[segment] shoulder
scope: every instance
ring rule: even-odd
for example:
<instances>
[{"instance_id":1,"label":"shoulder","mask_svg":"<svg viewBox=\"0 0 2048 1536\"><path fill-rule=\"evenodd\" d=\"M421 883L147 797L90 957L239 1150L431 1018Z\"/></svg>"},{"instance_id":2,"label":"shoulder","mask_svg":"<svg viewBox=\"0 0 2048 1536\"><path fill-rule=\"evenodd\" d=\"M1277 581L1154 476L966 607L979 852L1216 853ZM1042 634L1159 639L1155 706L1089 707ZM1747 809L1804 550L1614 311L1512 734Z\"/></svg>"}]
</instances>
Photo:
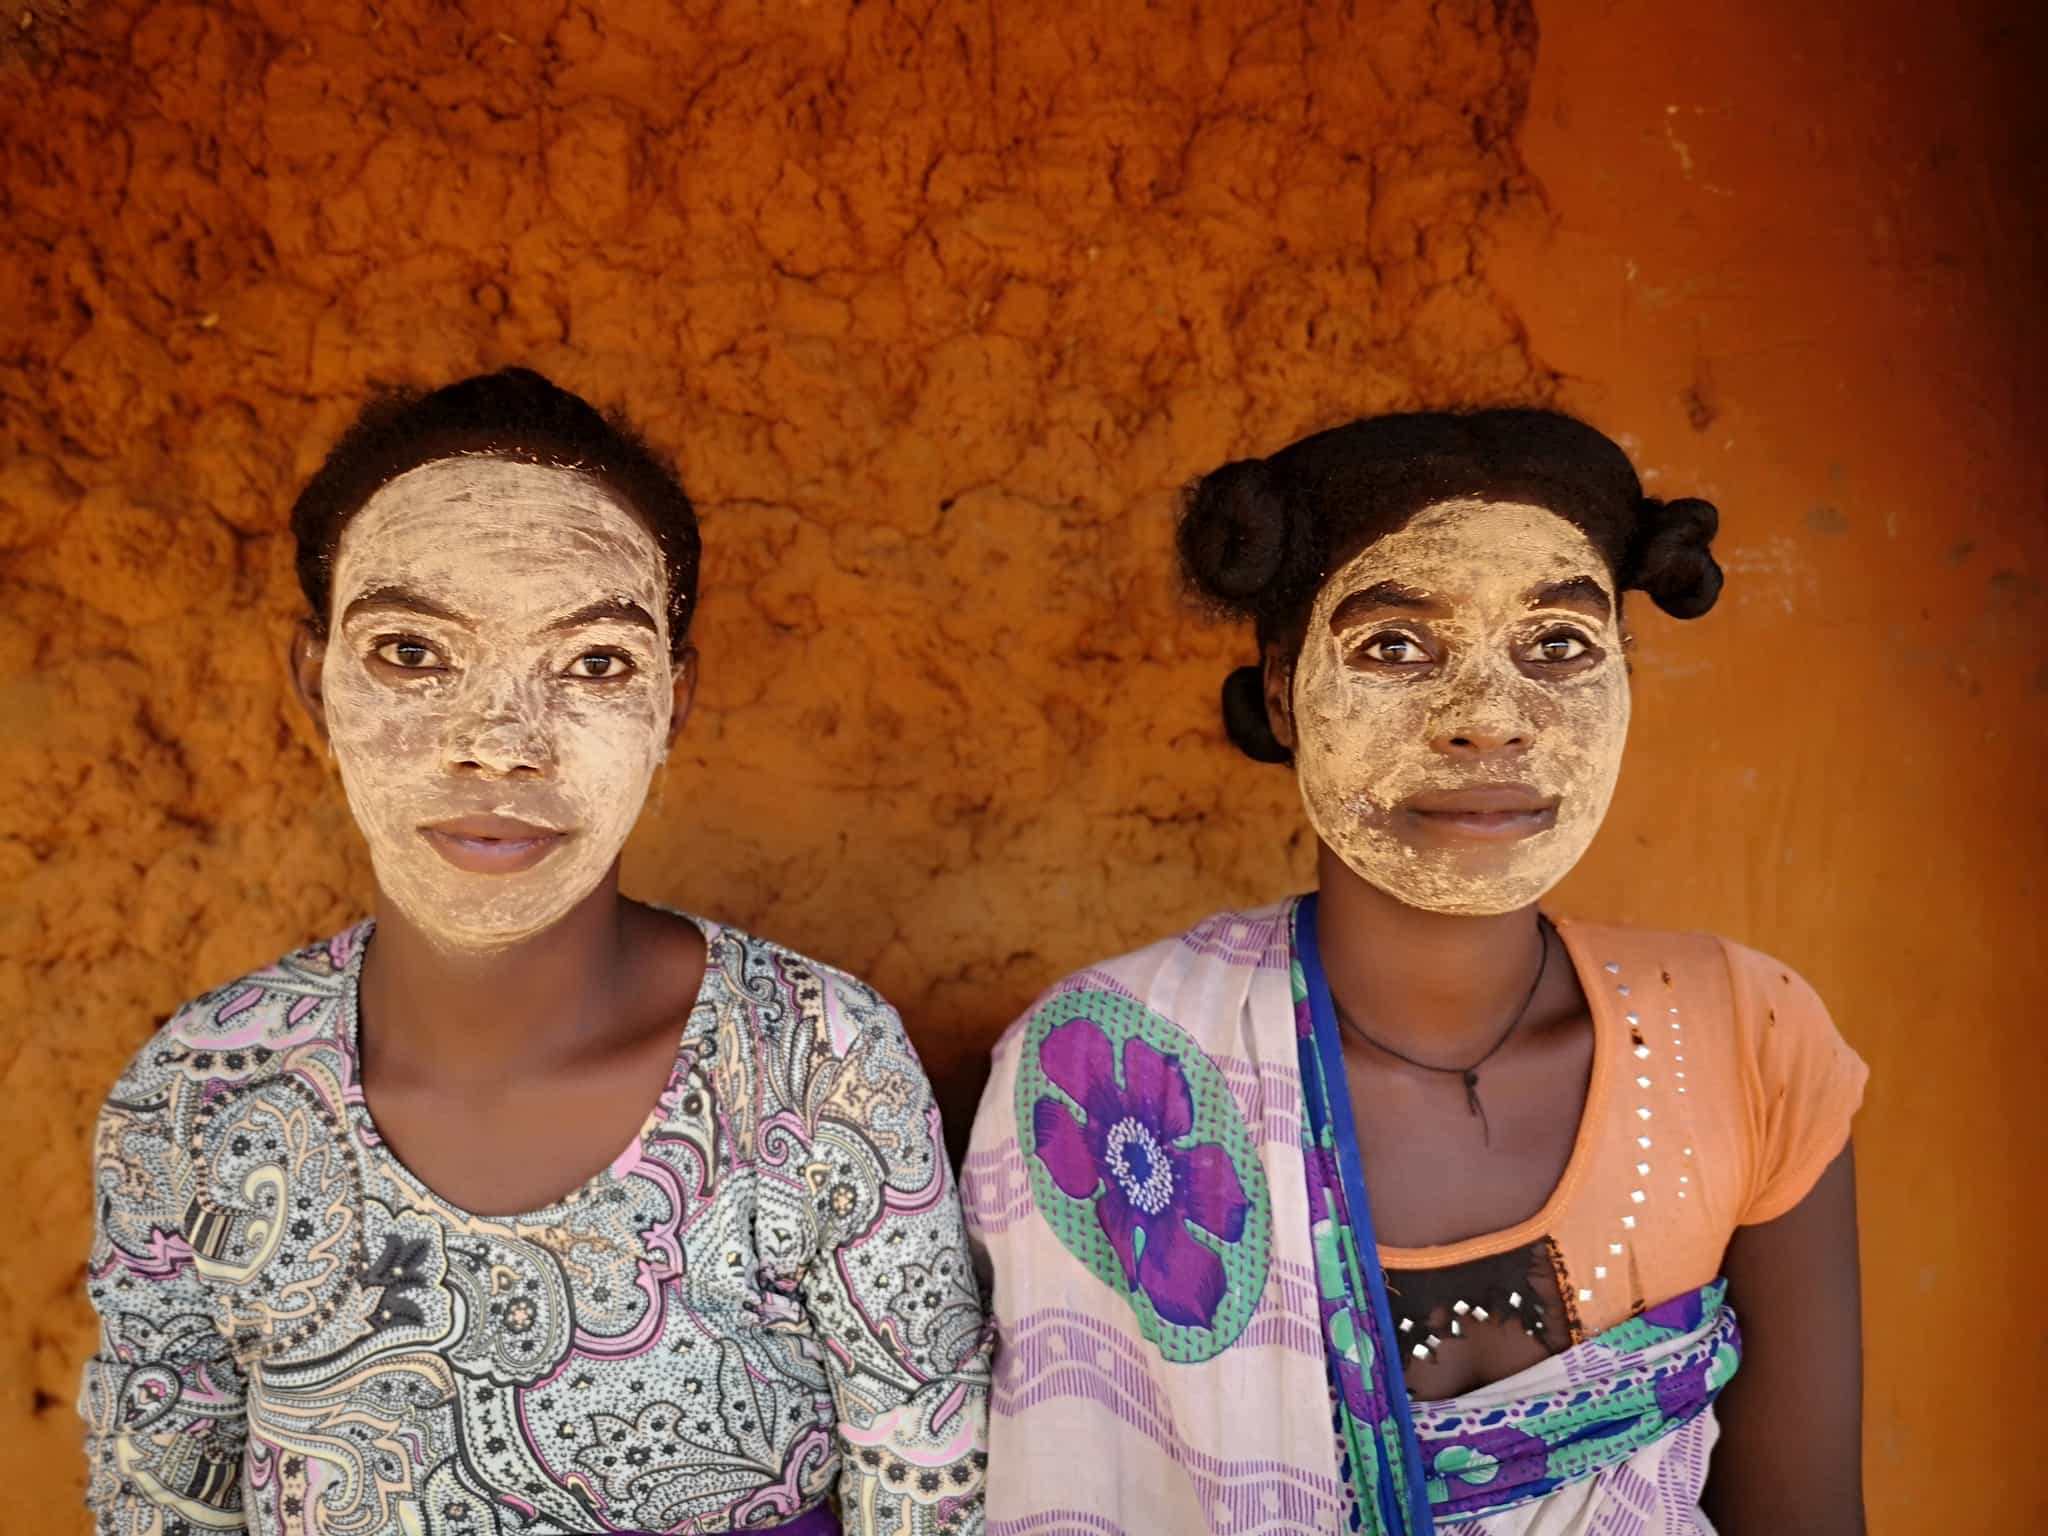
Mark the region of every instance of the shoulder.
<instances>
[{"instance_id":1,"label":"shoulder","mask_svg":"<svg viewBox=\"0 0 2048 1536\"><path fill-rule=\"evenodd\" d=\"M1262 971L1287 972L1292 964L1291 920L1296 903L1292 899L1256 908L1228 910L1210 915L1181 932L1070 972L1045 989L1000 1037L995 1048L998 1059L1015 1051L1020 1036L1039 1012L1076 992L1105 992L1158 1008L1197 992L1208 1007L1164 1006L1181 1026L1200 1030L1207 1024L1230 1030L1236 1025L1234 1002L1241 1000L1252 976Z\"/></svg>"},{"instance_id":2,"label":"shoulder","mask_svg":"<svg viewBox=\"0 0 2048 1536\"><path fill-rule=\"evenodd\" d=\"M1144 983L1173 968L1204 964L1226 970L1250 971L1288 968L1292 954L1291 918L1296 904L1292 899L1249 909L1231 909L1212 914L1183 931L1078 972L1068 981L1083 982L1090 977L1106 976Z\"/></svg>"},{"instance_id":3,"label":"shoulder","mask_svg":"<svg viewBox=\"0 0 2048 1536\"><path fill-rule=\"evenodd\" d=\"M1791 965L1767 953L1714 933L1562 920L1558 925L1585 974L1598 984L1635 989L1670 990L1688 995L1695 1007L1716 1002L1739 1028L1760 1017L1768 1024L1781 1011L1801 1019L1828 1017L1817 992Z\"/></svg>"},{"instance_id":4,"label":"shoulder","mask_svg":"<svg viewBox=\"0 0 2048 1536\"><path fill-rule=\"evenodd\" d=\"M366 923L204 992L178 1008L129 1061L100 1107L93 1147L96 1194L104 1237L131 1253L158 1253L166 1234L180 1229L195 1174L211 1163L217 1138L204 1133L219 1108L244 1093L262 1094L289 1077L289 1064L319 1042L337 1040L347 975L369 929Z\"/></svg>"},{"instance_id":5,"label":"shoulder","mask_svg":"<svg viewBox=\"0 0 2048 1536\"><path fill-rule=\"evenodd\" d=\"M728 994L752 1005L757 1027L772 1026L789 1017L802 1022L836 1055L844 1055L858 1041L877 1035L900 1039L904 1033L899 1014L877 989L849 972L780 943L729 925L705 920L707 940L707 976L715 973Z\"/></svg>"},{"instance_id":6,"label":"shoulder","mask_svg":"<svg viewBox=\"0 0 2048 1536\"><path fill-rule=\"evenodd\" d=\"M1844 1120L1860 1103L1868 1068L1844 1037L1818 991L1796 969L1774 955L1722 938L1718 941L1727 968L1735 1027L1744 1050L1754 1060L1763 1090L1775 1101L1789 1095L1804 1101L1832 1101Z\"/></svg>"},{"instance_id":7,"label":"shoulder","mask_svg":"<svg viewBox=\"0 0 2048 1536\"><path fill-rule=\"evenodd\" d=\"M1743 1170L1730 1211L1736 1225L1768 1220L1796 1205L1845 1143L1862 1100L1869 1070L1838 1028L1817 992L1795 968L1770 954L1719 935L1569 923L1561 925L1589 989L1611 986L1630 1029L1642 1028L1636 1054L1654 1051L1666 1028L1683 1061L1694 1107L1714 1114L1714 1126L1699 1125L1694 1135L1727 1140L1729 1156Z\"/></svg>"},{"instance_id":8,"label":"shoulder","mask_svg":"<svg viewBox=\"0 0 2048 1536\"><path fill-rule=\"evenodd\" d=\"M937 1116L925 1071L895 1009L871 986L848 972L774 941L728 926L707 922L707 985L715 985L720 1034L717 1070L724 1080L730 1133L778 1166L786 1160L794 1137L812 1146L811 1166L833 1165L859 1185L852 1171L867 1168L875 1191L883 1184L928 1192L941 1190L949 1176ZM834 1230L852 1230L835 1207Z\"/></svg>"},{"instance_id":9,"label":"shoulder","mask_svg":"<svg viewBox=\"0 0 2048 1536\"><path fill-rule=\"evenodd\" d=\"M1774 1013L1785 1009L1797 1015L1827 1017L1826 1008L1814 987L1790 964L1773 955L1726 938L1714 938L1723 959L1738 1003L1752 1012L1761 1008L1768 1023Z\"/></svg>"},{"instance_id":10,"label":"shoulder","mask_svg":"<svg viewBox=\"0 0 2048 1536\"><path fill-rule=\"evenodd\" d=\"M183 1087L211 1093L216 1085L244 1085L278 1074L283 1056L310 1041L339 1038L347 981L371 927L366 923L290 952L271 963L202 993L179 1007L130 1060L108 1097L108 1107L134 1110L167 1103Z\"/></svg>"},{"instance_id":11,"label":"shoulder","mask_svg":"<svg viewBox=\"0 0 2048 1536\"><path fill-rule=\"evenodd\" d=\"M1287 1029L1286 1052L1291 1065L1293 1044L1291 998L1287 983L1293 967L1292 919L1297 903L1292 899L1260 907L1218 912L1174 935L1071 972L1043 991L997 1040L975 1135L1001 1135L1016 1113L1014 1093L1046 1035L1062 1021L1084 1015L1100 1024L1118 1016L1117 1037L1136 1032L1205 1075L1226 1070L1257 1073L1245 1060L1252 1029L1245 1016L1256 984L1270 1002L1277 1002Z\"/></svg>"},{"instance_id":12,"label":"shoulder","mask_svg":"<svg viewBox=\"0 0 2048 1536\"><path fill-rule=\"evenodd\" d=\"M1623 970L1634 972L1637 983L1653 973L1659 981L1679 967L1696 975L1703 970L1717 976L1725 970L1726 941L1714 934L1701 931L1665 929L1643 925L1590 921L1560 916L1552 921L1583 968L1595 964L1608 974L1619 976Z\"/></svg>"}]
</instances>

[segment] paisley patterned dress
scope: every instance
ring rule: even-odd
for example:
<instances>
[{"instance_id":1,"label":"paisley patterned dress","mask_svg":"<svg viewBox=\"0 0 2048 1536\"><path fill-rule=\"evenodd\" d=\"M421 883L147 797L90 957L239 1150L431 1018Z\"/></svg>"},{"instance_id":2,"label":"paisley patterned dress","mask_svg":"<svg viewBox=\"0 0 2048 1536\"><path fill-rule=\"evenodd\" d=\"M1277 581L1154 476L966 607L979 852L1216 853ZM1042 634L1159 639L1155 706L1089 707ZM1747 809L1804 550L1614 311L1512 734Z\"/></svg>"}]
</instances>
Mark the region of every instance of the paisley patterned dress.
<instances>
[{"instance_id":1,"label":"paisley patterned dress","mask_svg":"<svg viewBox=\"0 0 2048 1536\"><path fill-rule=\"evenodd\" d=\"M858 981L733 929L706 922L707 970L665 1090L636 1138L608 1168L555 1204L515 1217L476 1217L433 1194L384 1147L364 1103L357 1049L356 982L372 929L368 923L197 999L178 1012L132 1061L102 1110L95 1142L96 1237L87 1276L102 1335L81 1387L98 1529L107 1533L410 1536L814 1529L895 1533L980 1532L988 1362L984 1322L931 1092L894 1011Z\"/></svg>"}]
</instances>

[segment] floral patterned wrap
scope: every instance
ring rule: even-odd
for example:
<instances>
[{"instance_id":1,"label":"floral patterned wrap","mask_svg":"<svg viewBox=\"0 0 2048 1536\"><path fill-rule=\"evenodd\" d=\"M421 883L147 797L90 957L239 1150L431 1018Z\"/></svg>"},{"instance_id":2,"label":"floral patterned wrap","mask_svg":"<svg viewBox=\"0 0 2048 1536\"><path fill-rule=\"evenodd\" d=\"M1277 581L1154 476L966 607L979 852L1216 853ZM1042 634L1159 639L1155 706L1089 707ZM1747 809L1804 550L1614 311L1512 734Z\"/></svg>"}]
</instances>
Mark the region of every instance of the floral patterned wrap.
<instances>
[{"instance_id":1,"label":"floral patterned wrap","mask_svg":"<svg viewBox=\"0 0 2048 1536\"><path fill-rule=\"evenodd\" d=\"M1130 999L1103 992L1065 992L1032 1018L1017 1078L1017 1115L1037 1202L1067 1247L1107 1284L1127 1292L1141 1331L1170 1360L1194 1361L1221 1351L1241 1333L1263 1289L1268 1259L1270 1219L1264 1177L1220 1073L1187 1038Z\"/></svg>"},{"instance_id":2,"label":"floral patterned wrap","mask_svg":"<svg viewBox=\"0 0 2048 1536\"><path fill-rule=\"evenodd\" d=\"M1176 938L1079 973L1056 986L999 1041L961 1184L970 1233L990 1281L997 1334L987 1499L989 1536L1271 1536L1358 1531L1416 1536L1427 1525L1462 1536L1623 1536L1707 1530L1696 1506L1714 1433L1711 1405L1740 1348L1718 1285L1681 1297L1493 1386L1447 1402L1411 1405L1368 1296L1379 1256L1342 1187L1340 1146L1313 1041L1291 903L1215 916Z\"/></svg>"},{"instance_id":3,"label":"floral patterned wrap","mask_svg":"<svg viewBox=\"0 0 2048 1536\"><path fill-rule=\"evenodd\" d=\"M1343 1507L1331 1439L1301 1151L1301 1089L1293 1037L1285 909L1222 915L1177 938L1074 976L1051 990L999 1043L961 1182L971 1233L989 1269L1000 1332L990 1426L989 1529L993 1536L1336 1532Z\"/></svg>"},{"instance_id":4,"label":"floral patterned wrap","mask_svg":"<svg viewBox=\"0 0 2048 1536\"><path fill-rule=\"evenodd\" d=\"M505 1536L516 1533L837 1530L903 1536L981 1530L987 1373L985 1326L931 1094L895 1013L858 981L732 929L705 922L708 967L665 1090L633 1144L586 1185L544 1209L504 1219L460 1212L421 1184L383 1147L363 1100L356 1047L356 979L371 931L367 924L193 1001L138 1054L102 1111L95 1146L97 1229L86 1281L102 1334L80 1391L91 1463L89 1501L108 1535Z\"/></svg>"}]
</instances>

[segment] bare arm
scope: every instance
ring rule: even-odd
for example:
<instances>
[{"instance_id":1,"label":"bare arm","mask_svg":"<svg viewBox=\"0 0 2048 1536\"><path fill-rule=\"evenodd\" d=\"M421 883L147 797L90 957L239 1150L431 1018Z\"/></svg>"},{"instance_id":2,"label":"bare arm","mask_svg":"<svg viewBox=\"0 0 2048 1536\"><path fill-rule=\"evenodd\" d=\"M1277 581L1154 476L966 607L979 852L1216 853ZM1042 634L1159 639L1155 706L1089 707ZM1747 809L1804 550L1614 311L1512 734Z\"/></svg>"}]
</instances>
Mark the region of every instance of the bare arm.
<instances>
[{"instance_id":1,"label":"bare arm","mask_svg":"<svg viewBox=\"0 0 2048 1536\"><path fill-rule=\"evenodd\" d=\"M1799 1204L1775 1220L1739 1229L1729 1245L1724 1268L1743 1334L1743 1363L1719 1400L1721 1431L1703 1506L1721 1536L1760 1536L1795 1531L1807 1536L1864 1536L1861 1469L1862 1378L1859 1271L1853 1148L1846 1145Z\"/></svg>"}]
</instances>

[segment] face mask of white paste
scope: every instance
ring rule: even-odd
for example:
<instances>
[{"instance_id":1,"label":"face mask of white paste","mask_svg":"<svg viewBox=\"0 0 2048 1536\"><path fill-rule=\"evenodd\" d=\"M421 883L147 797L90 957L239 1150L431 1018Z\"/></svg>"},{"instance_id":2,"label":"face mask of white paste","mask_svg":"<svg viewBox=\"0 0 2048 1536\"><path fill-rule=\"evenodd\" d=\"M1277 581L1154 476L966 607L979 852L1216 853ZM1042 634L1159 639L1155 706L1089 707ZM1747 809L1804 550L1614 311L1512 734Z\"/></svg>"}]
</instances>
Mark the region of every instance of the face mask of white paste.
<instances>
[{"instance_id":1,"label":"face mask of white paste","mask_svg":"<svg viewBox=\"0 0 2048 1536\"><path fill-rule=\"evenodd\" d=\"M1631 708L1612 577L1597 550L1576 526L1540 506L1459 500L1432 506L1331 573L1316 597L1292 689L1297 779L1317 835L1361 878L1412 907L1460 915L1492 915L1521 909L1554 887L1583 855L1605 815L1618 774ZM1555 808L1531 814L1497 812L1485 833L1486 815L1444 813L1445 795L1482 788L1511 802L1519 792ZM1580 594L1596 586L1607 613L1556 590L1567 582ZM1384 601L1390 587L1431 606L1419 609Z\"/></svg>"},{"instance_id":2,"label":"face mask of white paste","mask_svg":"<svg viewBox=\"0 0 2048 1536\"><path fill-rule=\"evenodd\" d=\"M326 721L353 815L366 838L381 891L417 928L447 948L486 951L520 942L557 922L602 882L635 823L667 744L673 698L664 559L652 535L598 481L576 471L469 455L424 465L382 486L342 531L334 572L332 623L321 670ZM458 866L444 850L519 847L449 839L428 829L476 817L510 818L557 835L533 840L537 862L485 872Z\"/></svg>"}]
</instances>

